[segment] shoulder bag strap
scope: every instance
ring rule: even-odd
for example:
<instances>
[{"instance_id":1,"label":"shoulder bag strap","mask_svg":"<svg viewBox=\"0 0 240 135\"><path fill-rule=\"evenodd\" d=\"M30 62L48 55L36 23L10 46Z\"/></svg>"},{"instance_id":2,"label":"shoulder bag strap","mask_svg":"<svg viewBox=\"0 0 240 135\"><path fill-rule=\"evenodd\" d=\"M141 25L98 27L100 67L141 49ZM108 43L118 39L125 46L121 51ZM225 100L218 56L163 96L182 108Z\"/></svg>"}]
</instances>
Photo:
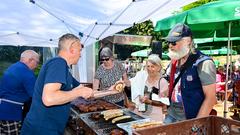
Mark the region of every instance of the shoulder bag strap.
<instances>
[{"instance_id":1,"label":"shoulder bag strap","mask_svg":"<svg viewBox=\"0 0 240 135\"><path fill-rule=\"evenodd\" d=\"M196 60L201 56L197 54L191 54L188 58L186 63L182 65L182 67L180 69L180 73L176 79L175 79L174 83L172 82L173 84L171 88L171 90L169 85L169 97L170 99L174 88L182 75L188 67L191 67ZM174 79L174 75L175 73L174 71L173 76L171 76L170 77L170 84L171 82L171 77L173 81ZM172 75L172 73L170 74Z\"/></svg>"},{"instance_id":2,"label":"shoulder bag strap","mask_svg":"<svg viewBox=\"0 0 240 135\"><path fill-rule=\"evenodd\" d=\"M169 99L171 99L171 96L173 91L174 85L173 87L174 81L174 76L176 71L176 67L177 61L175 60L173 61L172 61L170 74L169 85Z\"/></svg>"}]
</instances>

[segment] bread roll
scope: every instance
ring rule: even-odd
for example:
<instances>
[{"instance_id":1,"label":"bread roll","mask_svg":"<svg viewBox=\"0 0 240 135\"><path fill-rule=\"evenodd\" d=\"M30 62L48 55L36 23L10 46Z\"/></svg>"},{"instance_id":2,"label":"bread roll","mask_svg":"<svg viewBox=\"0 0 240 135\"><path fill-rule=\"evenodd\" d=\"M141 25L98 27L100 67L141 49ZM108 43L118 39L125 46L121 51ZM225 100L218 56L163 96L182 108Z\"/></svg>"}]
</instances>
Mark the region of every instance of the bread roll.
<instances>
[{"instance_id":1,"label":"bread roll","mask_svg":"<svg viewBox=\"0 0 240 135\"><path fill-rule=\"evenodd\" d=\"M122 92L124 88L124 84L123 83L120 83L116 84L115 88L118 92Z\"/></svg>"}]
</instances>

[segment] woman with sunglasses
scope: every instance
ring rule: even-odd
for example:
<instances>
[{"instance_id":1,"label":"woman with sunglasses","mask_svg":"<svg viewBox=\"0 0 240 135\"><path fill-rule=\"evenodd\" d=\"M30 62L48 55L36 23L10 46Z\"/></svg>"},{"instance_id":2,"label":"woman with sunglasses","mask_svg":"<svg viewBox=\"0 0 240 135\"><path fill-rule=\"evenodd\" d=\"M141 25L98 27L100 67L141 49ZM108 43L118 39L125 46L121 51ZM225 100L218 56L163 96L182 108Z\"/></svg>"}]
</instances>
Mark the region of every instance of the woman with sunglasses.
<instances>
[{"instance_id":1,"label":"woman with sunglasses","mask_svg":"<svg viewBox=\"0 0 240 135\"><path fill-rule=\"evenodd\" d=\"M95 74L93 85L93 89L96 90L102 91L111 90L115 89L116 84L121 83L128 85L129 83L129 81L125 70L122 64L121 63L114 60L113 54L110 48L106 47L103 47L100 53L101 64L98 68ZM124 100L126 96L125 96L124 92L119 92L113 91L110 95L104 96L103 99L110 102L115 103L121 106L124 106Z\"/></svg>"}]
</instances>

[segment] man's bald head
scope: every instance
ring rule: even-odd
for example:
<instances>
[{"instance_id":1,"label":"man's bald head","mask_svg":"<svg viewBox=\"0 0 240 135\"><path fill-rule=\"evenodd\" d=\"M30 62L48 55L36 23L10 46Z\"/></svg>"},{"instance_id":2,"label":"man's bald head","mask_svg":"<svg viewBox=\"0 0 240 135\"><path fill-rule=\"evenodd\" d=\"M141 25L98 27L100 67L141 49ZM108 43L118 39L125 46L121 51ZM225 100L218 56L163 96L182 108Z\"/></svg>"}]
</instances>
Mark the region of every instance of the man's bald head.
<instances>
[{"instance_id":1,"label":"man's bald head","mask_svg":"<svg viewBox=\"0 0 240 135\"><path fill-rule=\"evenodd\" d=\"M39 56L40 58L39 54L32 50L25 50L25 51L21 53L20 60L22 62L26 64L30 69L34 70L38 65L39 61Z\"/></svg>"},{"instance_id":2,"label":"man's bald head","mask_svg":"<svg viewBox=\"0 0 240 135\"><path fill-rule=\"evenodd\" d=\"M25 59L38 58L39 60L39 54L32 50L25 50L25 51L21 53L20 60Z\"/></svg>"}]
</instances>

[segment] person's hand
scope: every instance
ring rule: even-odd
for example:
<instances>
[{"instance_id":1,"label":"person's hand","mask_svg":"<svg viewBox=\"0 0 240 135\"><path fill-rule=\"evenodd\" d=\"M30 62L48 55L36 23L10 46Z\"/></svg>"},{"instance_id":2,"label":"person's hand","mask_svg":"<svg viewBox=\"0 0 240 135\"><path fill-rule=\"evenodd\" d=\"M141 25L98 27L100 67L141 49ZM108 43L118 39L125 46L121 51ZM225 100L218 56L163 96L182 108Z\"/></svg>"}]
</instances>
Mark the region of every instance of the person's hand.
<instances>
[{"instance_id":1,"label":"person's hand","mask_svg":"<svg viewBox=\"0 0 240 135\"><path fill-rule=\"evenodd\" d=\"M124 89L125 85L124 81L120 80L116 82L113 86L113 90L117 90L118 92L122 92Z\"/></svg>"},{"instance_id":2,"label":"person's hand","mask_svg":"<svg viewBox=\"0 0 240 135\"><path fill-rule=\"evenodd\" d=\"M79 88L79 94L81 95L78 95L86 99L93 97L94 93L93 89L92 89L88 87L83 87Z\"/></svg>"},{"instance_id":3,"label":"person's hand","mask_svg":"<svg viewBox=\"0 0 240 135\"><path fill-rule=\"evenodd\" d=\"M147 96L141 96L139 99L141 103L148 103L149 99Z\"/></svg>"},{"instance_id":4,"label":"person's hand","mask_svg":"<svg viewBox=\"0 0 240 135\"><path fill-rule=\"evenodd\" d=\"M136 108L135 103L131 102L128 102L126 106L129 110L134 110Z\"/></svg>"}]
</instances>

